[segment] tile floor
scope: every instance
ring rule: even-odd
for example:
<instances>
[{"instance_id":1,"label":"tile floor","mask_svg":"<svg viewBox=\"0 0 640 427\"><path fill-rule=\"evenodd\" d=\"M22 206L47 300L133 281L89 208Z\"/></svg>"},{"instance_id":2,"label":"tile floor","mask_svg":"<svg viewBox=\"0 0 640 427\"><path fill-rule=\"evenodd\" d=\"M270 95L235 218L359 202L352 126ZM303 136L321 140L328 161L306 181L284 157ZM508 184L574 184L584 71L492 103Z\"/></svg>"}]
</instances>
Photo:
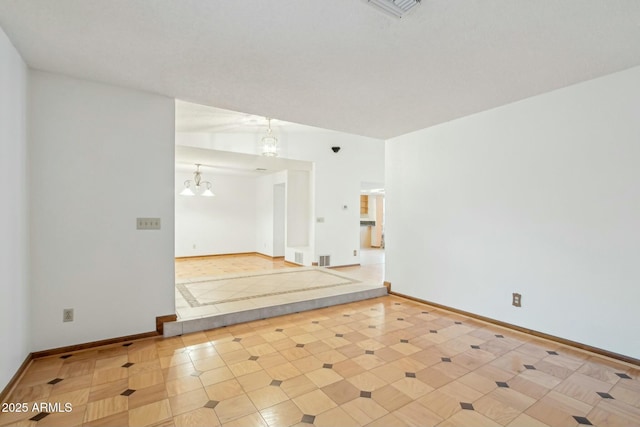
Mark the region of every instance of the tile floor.
<instances>
[{"instance_id":1,"label":"tile floor","mask_svg":"<svg viewBox=\"0 0 640 427\"><path fill-rule=\"evenodd\" d=\"M0 413L0 426L343 426L575 426L580 425L625 426L640 425L640 368L504 329L395 296L379 298L221 328L167 339L155 338L35 360L6 402L27 403L28 412ZM40 403L58 403L60 408L33 408ZM58 411L69 403L71 412Z\"/></svg>"},{"instance_id":2,"label":"tile floor","mask_svg":"<svg viewBox=\"0 0 640 427\"><path fill-rule=\"evenodd\" d=\"M176 313L180 320L194 319L283 304L339 295L382 287L384 272L384 251L377 249L364 249L361 254L362 265L358 266L331 269L312 267L297 267L280 260L271 260L261 256L248 254L242 255L205 257L182 259L176 260Z\"/></svg>"}]
</instances>

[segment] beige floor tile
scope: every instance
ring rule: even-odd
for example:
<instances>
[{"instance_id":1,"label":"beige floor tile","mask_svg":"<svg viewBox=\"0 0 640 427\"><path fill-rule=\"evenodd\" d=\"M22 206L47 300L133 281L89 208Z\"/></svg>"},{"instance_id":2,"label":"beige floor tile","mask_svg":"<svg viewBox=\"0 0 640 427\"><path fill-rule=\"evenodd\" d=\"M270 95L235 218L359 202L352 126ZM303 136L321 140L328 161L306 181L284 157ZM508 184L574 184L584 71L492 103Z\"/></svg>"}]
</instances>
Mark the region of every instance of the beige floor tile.
<instances>
[{"instance_id":1,"label":"beige floor tile","mask_svg":"<svg viewBox=\"0 0 640 427\"><path fill-rule=\"evenodd\" d=\"M272 378L280 380L285 380L296 377L302 374L297 368L289 362L272 367L264 369Z\"/></svg>"},{"instance_id":2,"label":"beige floor tile","mask_svg":"<svg viewBox=\"0 0 640 427\"><path fill-rule=\"evenodd\" d=\"M388 411L374 400L370 398L359 397L340 406L342 407L351 417L357 421L359 425L365 425L388 414Z\"/></svg>"},{"instance_id":3,"label":"beige floor tile","mask_svg":"<svg viewBox=\"0 0 640 427\"><path fill-rule=\"evenodd\" d=\"M217 356L211 356L207 358L199 359L193 362L193 366L195 370L202 371L202 372L225 366L225 362L220 356L216 355Z\"/></svg>"},{"instance_id":4,"label":"beige floor tile","mask_svg":"<svg viewBox=\"0 0 640 427\"><path fill-rule=\"evenodd\" d=\"M85 422L82 427L103 427L124 426L129 425L130 421L129 419L131 411L126 412L120 412L116 414L89 422Z\"/></svg>"},{"instance_id":5,"label":"beige floor tile","mask_svg":"<svg viewBox=\"0 0 640 427\"><path fill-rule=\"evenodd\" d=\"M67 427L80 426L82 425L86 407L82 406L74 406L72 411L67 413L52 413L46 417L46 418L33 425L44 427Z\"/></svg>"},{"instance_id":6,"label":"beige floor tile","mask_svg":"<svg viewBox=\"0 0 640 427\"><path fill-rule=\"evenodd\" d=\"M544 397L535 403L525 411L526 414L540 421L549 425L571 425L575 424L575 420L572 416L586 416L592 409L592 407L584 403L561 394L551 391Z\"/></svg>"},{"instance_id":7,"label":"beige floor tile","mask_svg":"<svg viewBox=\"0 0 640 427\"><path fill-rule=\"evenodd\" d=\"M28 401L28 408L29 408L27 412L15 411L0 412L0 426L10 426L21 425L30 426L34 424L32 421L29 421L29 417L30 418L37 414L32 413L31 410L33 403ZM8 403L20 403L18 402L11 402L9 399Z\"/></svg>"},{"instance_id":8,"label":"beige floor tile","mask_svg":"<svg viewBox=\"0 0 640 427\"><path fill-rule=\"evenodd\" d=\"M204 387L214 384L218 383L234 378L234 374L226 367L216 368L202 373L199 377Z\"/></svg>"},{"instance_id":9,"label":"beige floor tile","mask_svg":"<svg viewBox=\"0 0 640 427\"><path fill-rule=\"evenodd\" d=\"M343 377L331 369L325 368L320 368L305 374L319 389L326 386L343 380Z\"/></svg>"},{"instance_id":10,"label":"beige floor tile","mask_svg":"<svg viewBox=\"0 0 640 427\"><path fill-rule=\"evenodd\" d=\"M351 360L361 366L366 370L371 370L375 368L385 364L384 360L375 355L364 354L356 357Z\"/></svg>"},{"instance_id":11,"label":"beige floor tile","mask_svg":"<svg viewBox=\"0 0 640 427\"><path fill-rule=\"evenodd\" d=\"M206 387L205 390L210 400L221 401L244 394L244 391L240 383L235 379L229 380L214 384Z\"/></svg>"},{"instance_id":12,"label":"beige floor tile","mask_svg":"<svg viewBox=\"0 0 640 427\"><path fill-rule=\"evenodd\" d=\"M234 376L238 377L259 371L263 370L262 369L261 365L258 364L257 361L247 360L239 362L229 365L229 369L233 372Z\"/></svg>"},{"instance_id":13,"label":"beige floor tile","mask_svg":"<svg viewBox=\"0 0 640 427\"><path fill-rule=\"evenodd\" d=\"M210 399L204 389L198 389L170 397L169 401L171 408L171 412L174 416L203 407Z\"/></svg>"},{"instance_id":14,"label":"beige floor tile","mask_svg":"<svg viewBox=\"0 0 640 427\"><path fill-rule=\"evenodd\" d=\"M325 393L320 390L315 390L308 393L295 397L292 400L304 414L312 415L316 415L337 406Z\"/></svg>"},{"instance_id":15,"label":"beige floor tile","mask_svg":"<svg viewBox=\"0 0 640 427\"><path fill-rule=\"evenodd\" d=\"M532 427L549 427L548 425L543 423L540 421L525 414L521 414L512 421L505 427L519 427L523 426Z\"/></svg>"},{"instance_id":16,"label":"beige floor tile","mask_svg":"<svg viewBox=\"0 0 640 427\"><path fill-rule=\"evenodd\" d=\"M346 379L351 383L357 388L362 391L373 391L377 389L381 388L387 384L381 379L373 374L368 372L364 372L362 373Z\"/></svg>"},{"instance_id":17,"label":"beige floor tile","mask_svg":"<svg viewBox=\"0 0 640 427\"><path fill-rule=\"evenodd\" d=\"M165 381L169 381L173 380L193 374L196 370L193 363L189 362L186 363L167 368L163 368L162 370ZM205 371L204 369L199 371Z\"/></svg>"},{"instance_id":18,"label":"beige floor tile","mask_svg":"<svg viewBox=\"0 0 640 427\"><path fill-rule=\"evenodd\" d=\"M253 413L229 422L225 423L225 427L245 427L249 426L254 427L269 427L263 417L258 413Z\"/></svg>"},{"instance_id":19,"label":"beige floor tile","mask_svg":"<svg viewBox=\"0 0 640 427\"><path fill-rule=\"evenodd\" d=\"M388 383L392 383L405 377L406 371L403 370L389 363L382 365L377 367L370 370L370 372L378 377Z\"/></svg>"},{"instance_id":20,"label":"beige floor tile","mask_svg":"<svg viewBox=\"0 0 640 427\"><path fill-rule=\"evenodd\" d=\"M435 390L419 398L417 401L443 419L447 419L457 412L461 410L460 400L445 393L439 390Z\"/></svg>"},{"instance_id":21,"label":"beige floor tile","mask_svg":"<svg viewBox=\"0 0 640 427\"><path fill-rule=\"evenodd\" d=\"M179 365L190 362L192 361L187 353L179 353L168 356L160 357L160 363L162 369L166 368Z\"/></svg>"},{"instance_id":22,"label":"beige floor tile","mask_svg":"<svg viewBox=\"0 0 640 427\"><path fill-rule=\"evenodd\" d=\"M55 376L62 378L69 378L83 375L92 374L95 368L96 361L91 359L81 360L69 363L66 363L59 368L59 370Z\"/></svg>"},{"instance_id":23,"label":"beige floor tile","mask_svg":"<svg viewBox=\"0 0 640 427\"><path fill-rule=\"evenodd\" d=\"M486 427L500 427L501 425L476 411L466 410L461 410L437 426L442 427L456 427L463 426Z\"/></svg>"},{"instance_id":24,"label":"beige floor tile","mask_svg":"<svg viewBox=\"0 0 640 427\"><path fill-rule=\"evenodd\" d=\"M47 400L48 402L53 403L59 403L63 407L68 403L75 407L80 407L86 405L88 402L90 392L90 388L85 388L65 393L61 394L51 395Z\"/></svg>"},{"instance_id":25,"label":"beige floor tile","mask_svg":"<svg viewBox=\"0 0 640 427\"><path fill-rule=\"evenodd\" d=\"M279 404L267 408L260 411L260 414L270 427L283 426L291 426L301 421L303 414L300 410L290 399Z\"/></svg>"},{"instance_id":26,"label":"beige floor tile","mask_svg":"<svg viewBox=\"0 0 640 427\"><path fill-rule=\"evenodd\" d=\"M167 399L168 397L165 384L159 384L136 391L128 397L129 401L128 405L130 410L136 408L150 404L156 402Z\"/></svg>"},{"instance_id":27,"label":"beige floor tile","mask_svg":"<svg viewBox=\"0 0 640 427\"><path fill-rule=\"evenodd\" d=\"M241 385L245 392L249 392L261 388L269 386L273 379L263 370L261 370L256 372L242 376L236 378Z\"/></svg>"},{"instance_id":28,"label":"beige floor tile","mask_svg":"<svg viewBox=\"0 0 640 427\"><path fill-rule=\"evenodd\" d=\"M349 382L345 380L340 380L342 381L335 382L322 388L322 391L337 404L341 405L356 398L360 396L360 390L358 389Z\"/></svg>"},{"instance_id":29,"label":"beige floor tile","mask_svg":"<svg viewBox=\"0 0 640 427\"><path fill-rule=\"evenodd\" d=\"M336 407L316 416L313 424L318 427L352 426L358 425L358 422L353 418L343 409L339 407Z\"/></svg>"},{"instance_id":30,"label":"beige floor tile","mask_svg":"<svg viewBox=\"0 0 640 427\"><path fill-rule=\"evenodd\" d=\"M475 410L502 425L508 424L521 415L523 410L516 409L495 398L495 396L490 394L482 397L473 403Z\"/></svg>"},{"instance_id":31,"label":"beige floor tile","mask_svg":"<svg viewBox=\"0 0 640 427\"><path fill-rule=\"evenodd\" d=\"M309 379L304 375L299 375L299 376L285 380L281 385L282 390L291 398L305 394L316 389L316 385Z\"/></svg>"},{"instance_id":32,"label":"beige floor tile","mask_svg":"<svg viewBox=\"0 0 640 427\"><path fill-rule=\"evenodd\" d=\"M251 401L246 395L243 394L232 398L222 401L214 408L220 422L224 425L231 421L256 412L257 410Z\"/></svg>"},{"instance_id":33,"label":"beige floor tile","mask_svg":"<svg viewBox=\"0 0 640 427\"><path fill-rule=\"evenodd\" d=\"M409 378L405 377L391 384L395 388L402 393L408 396L412 399L415 400L434 390L432 387L424 383L416 378Z\"/></svg>"},{"instance_id":34,"label":"beige floor tile","mask_svg":"<svg viewBox=\"0 0 640 427\"><path fill-rule=\"evenodd\" d=\"M595 393L598 392L609 392L612 387L611 383L605 382L580 373L574 373L553 389L555 391L564 394L573 398L584 402L593 405L601 401L601 397Z\"/></svg>"},{"instance_id":35,"label":"beige floor tile","mask_svg":"<svg viewBox=\"0 0 640 427\"><path fill-rule=\"evenodd\" d=\"M350 359L347 359L340 362L333 364L333 370L345 378L351 377L357 375L366 371L366 369L361 366Z\"/></svg>"},{"instance_id":36,"label":"beige floor tile","mask_svg":"<svg viewBox=\"0 0 640 427\"><path fill-rule=\"evenodd\" d=\"M442 418L435 413L418 402L412 402L393 412L394 415L409 425L415 426L424 425L435 425L442 421Z\"/></svg>"},{"instance_id":37,"label":"beige floor tile","mask_svg":"<svg viewBox=\"0 0 640 427\"><path fill-rule=\"evenodd\" d=\"M260 389L255 390L247 393L254 405L258 410L261 410L288 400L289 398L279 387L275 386L267 386Z\"/></svg>"},{"instance_id":38,"label":"beige floor tile","mask_svg":"<svg viewBox=\"0 0 640 427\"><path fill-rule=\"evenodd\" d=\"M629 420L631 424L640 425L640 408L629 405L627 403L620 401L616 399L603 399L598 405L597 407L602 410L619 415Z\"/></svg>"},{"instance_id":39,"label":"beige floor tile","mask_svg":"<svg viewBox=\"0 0 640 427\"><path fill-rule=\"evenodd\" d=\"M135 341L129 346L116 345L74 353L70 359L50 358L34 360L10 399L70 400L79 413L50 415L38 424L74 424L73 417L87 417L86 426L144 424L160 427L187 425L301 425L303 414L315 415L315 425L360 425L383 426L410 425L528 425L576 425L575 416L586 416L593 424L603 426L640 425L640 371L624 364L499 328L398 297L391 296L235 325L173 338ZM0 413L0 425L34 425L25 417L10 418ZM278 279L281 289L297 285L291 281ZM474 411L461 409L460 402L474 403ZM609 392L615 399L606 399L595 392ZM55 377L65 378L55 385L46 384ZM136 390L126 398L120 394L128 388ZM247 295L247 288L232 290L238 295ZM633 378L623 380L616 374L625 372ZM509 388L498 387L496 381L507 381ZM449 364L440 359L446 355L453 359ZM524 364L534 364L535 370L524 369ZM471 349L469 345L480 345L480 349ZM321 367L330 362L333 368Z\"/></svg>"},{"instance_id":40,"label":"beige floor tile","mask_svg":"<svg viewBox=\"0 0 640 427\"><path fill-rule=\"evenodd\" d=\"M127 397L118 395L118 396L108 398L88 403L84 420L84 422L89 422L121 412L128 411L128 401Z\"/></svg>"},{"instance_id":41,"label":"beige floor tile","mask_svg":"<svg viewBox=\"0 0 640 427\"><path fill-rule=\"evenodd\" d=\"M122 367L121 366L129 361L127 355L120 355L118 356L110 357L99 359L95 361L95 369L96 371L105 369Z\"/></svg>"},{"instance_id":42,"label":"beige floor tile","mask_svg":"<svg viewBox=\"0 0 640 427\"><path fill-rule=\"evenodd\" d=\"M317 369L322 368L323 364L319 359L312 355L295 360L292 360L291 363L301 372L310 372Z\"/></svg>"},{"instance_id":43,"label":"beige floor tile","mask_svg":"<svg viewBox=\"0 0 640 427\"><path fill-rule=\"evenodd\" d=\"M133 376L147 372L152 371L158 370L162 370L159 360L157 358L154 360L149 360L135 363L134 365L128 368L129 372L129 376Z\"/></svg>"},{"instance_id":44,"label":"beige floor tile","mask_svg":"<svg viewBox=\"0 0 640 427\"><path fill-rule=\"evenodd\" d=\"M169 397L173 396L201 388L203 388L202 382L200 381L199 377L195 376L186 376L178 379L166 382L166 388Z\"/></svg>"},{"instance_id":45,"label":"beige floor tile","mask_svg":"<svg viewBox=\"0 0 640 427\"><path fill-rule=\"evenodd\" d=\"M439 388L440 391L458 400L458 401L467 402L471 403L482 396L482 393L475 390L467 386L459 381L453 381L444 386Z\"/></svg>"},{"instance_id":46,"label":"beige floor tile","mask_svg":"<svg viewBox=\"0 0 640 427\"><path fill-rule=\"evenodd\" d=\"M377 419L366 425L366 427L407 427L409 424L399 418L393 413L389 413L389 414Z\"/></svg>"},{"instance_id":47,"label":"beige floor tile","mask_svg":"<svg viewBox=\"0 0 640 427\"><path fill-rule=\"evenodd\" d=\"M138 390L155 385L160 384L164 382L164 378L161 370L155 370L129 377L128 388Z\"/></svg>"},{"instance_id":48,"label":"beige floor tile","mask_svg":"<svg viewBox=\"0 0 640 427\"><path fill-rule=\"evenodd\" d=\"M129 374L128 369L120 367L116 367L114 368L105 368L101 370L96 370L93 375L91 386L95 386L115 381L122 379L128 378Z\"/></svg>"},{"instance_id":49,"label":"beige floor tile","mask_svg":"<svg viewBox=\"0 0 640 427\"><path fill-rule=\"evenodd\" d=\"M171 418L172 414L169 402L167 399L149 404L129 411L128 423L131 427L138 426L147 426L154 425L160 422Z\"/></svg>"},{"instance_id":50,"label":"beige floor tile","mask_svg":"<svg viewBox=\"0 0 640 427\"><path fill-rule=\"evenodd\" d=\"M194 410L190 412L184 413L174 417L173 420L176 427L215 427L221 425L214 410L209 408L203 407Z\"/></svg>"}]
</instances>

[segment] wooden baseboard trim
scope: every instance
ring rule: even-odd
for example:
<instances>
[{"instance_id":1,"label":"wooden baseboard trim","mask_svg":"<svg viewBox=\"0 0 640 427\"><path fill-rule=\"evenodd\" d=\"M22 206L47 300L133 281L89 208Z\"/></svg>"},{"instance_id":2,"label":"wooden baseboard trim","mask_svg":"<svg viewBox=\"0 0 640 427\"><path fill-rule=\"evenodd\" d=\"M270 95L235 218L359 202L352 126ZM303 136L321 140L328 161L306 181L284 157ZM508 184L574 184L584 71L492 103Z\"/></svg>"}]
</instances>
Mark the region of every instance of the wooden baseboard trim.
<instances>
[{"instance_id":1,"label":"wooden baseboard trim","mask_svg":"<svg viewBox=\"0 0 640 427\"><path fill-rule=\"evenodd\" d=\"M326 268L332 269L346 267L356 267L362 265L358 263L356 264L343 265L335 266L329 266Z\"/></svg>"},{"instance_id":2,"label":"wooden baseboard trim","mask_svg":"<svg viewBox=\"0 0 640 427\"><path fill-rule=\"evenodd\" d=\"M252 255L257 256L271 260L283 260L285 256L272 256L258 252L243 252L241 253L233 253L219 254L199 255L189 256L175 257L175 260L192 260L201 258L222 257L231 257L250 256Z\"/></svg>"},{"instance_id":3,"label":"wooden baseboard trim","mask_svg":"<svg viewBox=\"0 0 640 427\"><path fill-rule=\"evenodd\" d=\"M274 261L279 260L284 260L285 257L283 256L272 256L258 252L255 252L251 254L254 255L255 255L260 257L266 259Z\"/></svg>"},{"instance_id":4,"label":"wooden baseboard trim","mask_svg":"<svg viewBox=\"0 0 640 427\"><path fill-rule=\"evenodd\" d=\"M158 337L160 335L155 331L150 332L124 336L101 340L85 343L45 350L32 353L34 359L36 359L56 355L80 351L98 347L143 339L154 337Z\"/></svg>"},{"instance_id":5,"label":"wooden baseboard trim","mask_svg":"<svg viewBox=\"0 0 640 427\"><path fill-rule=\"evenodd\" d=\"M385 281L383 282L383 286L387 288L387 293L390 294L391 294L391 282Z\"/></svg>"},{"instance_id":6,"label":"wooden baseboard trim","mask_svg":"<svg viewBox=\"0 0 640 427\"><path fill-rule=\"evenodd\" d=\"M241 253L233 253L217 254L199 255L189 256L175 257L176 260L191 259L203 258L216 257L228 257L241 256L254 255L258 253L256 252L243 252Z\"/></svg>"},{"instance_id":7,"label":"wooden baseboard trim","mask_svg":"<svg viewBox=\"0 0 640 427\"><path fill-rule=\"evenodd\" d=\"M473 313L429 301L396 292L389 291L389 294L452 312L509 329L524 333L571 347L597 354L603 356L619 361L631 364L636 366L640 366L640 359L635 358L567 339L545 333L505 322Z\"/></svg>"},{"instance_id":8,"label":"wooden baseboard trim","mask_svg":"<svg viewBox=\"0 0 640 427\"><path fill-rule=\"evenodd\" d=\"M156 317L156 333L160 335L163 335L163 329L164 323L169 322L173 322L177 320L177 314L174 314L170 315L160 316Z\"/></svg>"},{"instance_id":9,"label":"wooden baseboard trim","mask_svg":"<svg viewBox=\"0 0 640 427\"><path fill-rule=\"evenodd\" d=\"M26 371L30 364L33 359L33 353L29 353L14 375L4 389L0 391L0 402L4 402L5 400L13 390Z\"/></svg>"}]
</instances>

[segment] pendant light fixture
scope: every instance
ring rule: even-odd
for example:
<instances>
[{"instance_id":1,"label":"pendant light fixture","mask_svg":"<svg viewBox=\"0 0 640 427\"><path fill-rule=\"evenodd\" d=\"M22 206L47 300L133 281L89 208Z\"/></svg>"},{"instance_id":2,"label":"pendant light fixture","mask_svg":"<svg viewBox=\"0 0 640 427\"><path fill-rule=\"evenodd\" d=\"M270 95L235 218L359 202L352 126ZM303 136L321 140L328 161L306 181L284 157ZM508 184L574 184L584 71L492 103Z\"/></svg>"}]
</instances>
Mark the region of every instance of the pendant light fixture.
<instances>
[{"instance_id":1,"label":"pendant light fixture","mask_svg":"<svg viewBox=\"0 0 640 427\"><path fill-rule=\"evenodd\" d=\"M267 135L263 136L261 141L262 147L262 156L274 157L278 156L278 139L272 135L271 123L271 119L267 117L268 125Z\"/></svg>"},{"instance_id":2,"label":"pendant light fixture","mask_svg":"<svg viewBox=\"0 0 640 427\"><path fill-rule=\"evenodd\" d=\"M216 195L211 191L212 184L208 181L202 181L200 169L201 164L196 164L196 169L193 180L187 180L183 183L185 188L178 194L185 196L190 196L199 195L207 197L212 197Z\"/></svg>"}]
</instances>

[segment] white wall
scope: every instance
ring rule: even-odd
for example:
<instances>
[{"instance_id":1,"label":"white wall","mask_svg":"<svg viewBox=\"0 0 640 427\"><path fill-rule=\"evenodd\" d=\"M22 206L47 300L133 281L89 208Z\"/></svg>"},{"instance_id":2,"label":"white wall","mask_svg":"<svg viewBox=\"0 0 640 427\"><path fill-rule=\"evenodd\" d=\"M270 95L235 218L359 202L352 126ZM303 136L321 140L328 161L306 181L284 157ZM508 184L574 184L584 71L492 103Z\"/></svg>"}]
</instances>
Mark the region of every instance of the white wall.
<instances>
[{"instance_id":1,"label":"white wall","mask_svg":"<svg viewBox=\"0 0 640 427\"><path fill-rule=\"evenodd\" d=\"M285 254L286 239L285 241L286 231L286 184L282 183L273 185L273 257L283 257Z\"/></svg>"},{"instance_id":2,"label":"white wall","mask_svg":"<svg viewBox=\"0 0 640 427\"><path fill-rule=\"evenodd\" d=\"M315 256L324 255L331 255L331 264L335 266L355 264L359 264L360 232L360 190L362 182L385 182L384 141L336 132L328 132L324 134L301 134L289 140L288 151L291 158L303 160L312 160L315 164L315 218L324 218L324 222L315 224ZM331 146L341 146L340 152L335 153L331 150ZM353 255L353 250L357 250L358 255Z\"/></svg>"},{"instance_id":3,"label":"white wall","mask_svg":"<svg viewBox=\"0 0 640 427\"><path fill-rule=\"evenodd\" d=\"M353 255L353 251L360 248L359 204L360 188L362 182L385 182L384 141L350 134L330 131L319 130L306 132L276 133L282 146L281 157L314 162L314 172L310 177L310 185L314 191L309 202L315 218L312 217L312 228L309 232L309 241L313 242L311 251L316 262L319 255L331 255L331 262L333 266L355 264L359 263L359 255ZM177 144L203 148L257 154L261 134L236 133L220 134L190 133L177 133L176 138ZM341 150L337 154L331 150L331 146L340 146ZM263 252L260 246L265 243L258 238L258 251ZM317 217L325 218L323 223L314 222Z\"/></svg>"},{"instance_id":4,"label":"white wall","mask_svg":"<svg viewBox=\"0 0 640 427\"><path fill-rule=\"evenodd\" d=\"M301 171L287 170L286 200L286 247L308 247L310 244L310 228L311 220L310 189L309 172L305 171Z\"/></svg>"},{"instance_id":5,"label":"white wall","mask_svg":"<svg viewBox=\"0 0 640 427\"><path fill-rule=\"evenodd\" d=\"M193 178L193 170L187 171L182 169L176 172L175 229L176 233L175 252L176 257L236 253L255 252L256 236L255 212L256 208L256 188L254 176L232 175L210 172L207 168L202 167L203 179L212 182L212 191L217 195L213 197L204 197L198 196L188 197L177 195L184 188L183 181Z\"/></svg>"},{"instance_id":6,"label":"white wall","mask_svg":"<svg viewBox=\"0 0 640 427\"><path fill-rule=\"evenodd\" d=\"M31 276L32 350L39 350L155 330L155 316L175 313L174 282L174 100L160 96L31 70L29 103L30 131ZM136 217L161 217L162 231L136 231ZM75 322L62 323L63 308L75 308Z\"/></svg>"},{"instance_id":7,"label":"white wall","mask_svg":"<svg viewBox=\"0 0 640 427\"><path fill-rule=\"evenodd\" d=\"M28 247L28 207L27 122L27 67L0 27L0 176L3 187L2 207L0 211L0 280L0 340L3 344L0 354L0 391L4 388L30 352L29 333L29 283L28 272L29 268Z\"/></svg>"},{"instance_id":8,"label":"white wall","mask_svg":"<svg viewBox=\"0 0 640 427\"><path fill-rule=\"evenodd\" d=\"M640 185L640 71L639 67L392 139L386 143L387 200L386 243L386 276L395 291L634 357L640 359L640 323L637 319L637 305L640 300ZM523 294L523 308L511 307L511 292Z\"/></svg>"},{"instance_id":9,"label":"white wall","mask_svg":"<svg viewBox=\"0 0 640 427\"><path fill-rule=\"evenodd\" d=\"M274 185L284 185L286 188L286 170L280 172L258 176L255 181L255 191L256 202L253 221L255 228L254 251L269 256L281 256L276 250L274 246L275 241L274 237L275 227L274 229L275 200Z\"/></svg>"}]
</instances>

